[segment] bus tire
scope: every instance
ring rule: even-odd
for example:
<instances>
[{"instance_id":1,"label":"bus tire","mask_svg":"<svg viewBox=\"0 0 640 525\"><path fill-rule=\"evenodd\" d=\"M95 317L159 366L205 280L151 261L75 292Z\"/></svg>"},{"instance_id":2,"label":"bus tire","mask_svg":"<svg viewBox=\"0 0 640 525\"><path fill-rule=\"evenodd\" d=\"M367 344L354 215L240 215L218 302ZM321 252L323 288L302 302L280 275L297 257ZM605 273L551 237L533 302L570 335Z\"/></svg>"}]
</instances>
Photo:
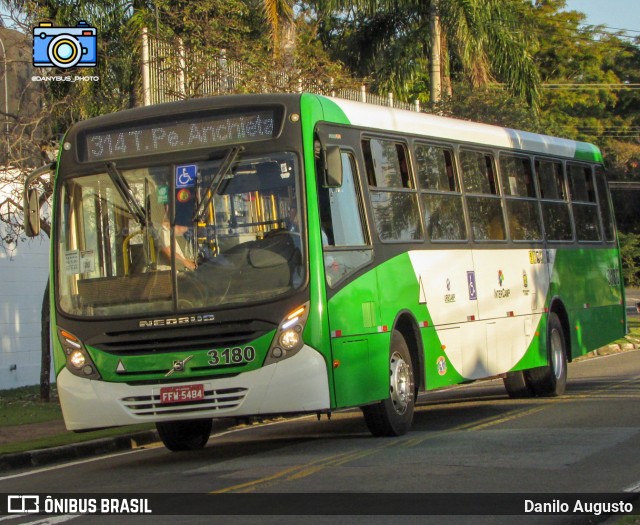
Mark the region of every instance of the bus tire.
<instances>
[{"instance_id":1,"label":"bus tire","mask_svg":"<svg viewBox=\"0 0 640 525\"><path fill-rule=\"evenodd\" d=\"M159 436L166 448L174 452L201 449L205 446L209 438L212 427L212 419L197 419L195 420L165 422L157 422L156 426Z\"/></svg>"},{"instance_id":2,"label":"bus tire","mask_svg":"<svg viewBox=\"0 0 640 525\"><path fill-rule=\"evenodd\" d=\"M517 371L513 372L508 372L503 379L505 388L509 397L514 399L523 398L529 398L535 395L523 371Z\"/></svg>"},{"instance_id":3,"label":"bus tire","mask_svg":"<svg viewBox=\"0 0 640 525\"><path fill-rule=\"evenodd\" d=\"M362 407L363 414L368 428L373 435L379 437L390 437L404 435L409 431L412 423L415 401L415 395L413 365L408 347L404 337L399 331L392 331L391 344L389 355L389 397L375 404Z\"/></svg>"},{"instance_id":4,"label":"bus tire","mask_svg":"<svg viewBox=\"0 0 640 525\"><path fill-rule=\"evenodd\" d=\"M527 373L527 378L530 385L536 395L546 397L550 397L561 396L565 392L567 377L567 355L565 339L561 322L558 316L552 312L548 316L547 337L548 363L546 366L529 370Z\"/></svg>"}]
</instances>

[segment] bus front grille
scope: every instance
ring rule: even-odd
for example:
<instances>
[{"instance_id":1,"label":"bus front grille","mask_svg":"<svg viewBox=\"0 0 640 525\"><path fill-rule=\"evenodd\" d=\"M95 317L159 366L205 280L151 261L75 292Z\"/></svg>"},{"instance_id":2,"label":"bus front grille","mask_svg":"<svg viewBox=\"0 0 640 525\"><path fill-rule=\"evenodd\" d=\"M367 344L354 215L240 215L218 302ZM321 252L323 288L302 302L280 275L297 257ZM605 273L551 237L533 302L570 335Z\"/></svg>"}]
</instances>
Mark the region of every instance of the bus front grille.
<instances>
[{"instance_id":1,"label":"bus front grille","mask_svg":"<svg viewBox=\"0 0 640 525\"><path fill-rule=\"evenodd\" d=\"M152 395L142 396L129 396L120 400L126 411L137 417L155 419L159 416L170 416L178 414L195 414L199 412L224 411L235 409L242 403L249 389L243 388L229 388L227 389L205 390L205 397L199 400L168 404L161 404L159 392Z\"/></svg>"},{"instance_id":2,"label":"bus front grille","mask_svg":"<svg viewBox=\"0 0 640 525\"><path fill-rule=\"evenodd\" d=\"M254 321L213 324L205 326L176 327L157 329L130 331L110 331L86 340L86 344L113 355L123 356L128 355L143 355L183 351L187 348L194 350L241 346L249 343L271 331L276 329L277 325L263 321L253 320Z\"/></svg>"}]
</instances>

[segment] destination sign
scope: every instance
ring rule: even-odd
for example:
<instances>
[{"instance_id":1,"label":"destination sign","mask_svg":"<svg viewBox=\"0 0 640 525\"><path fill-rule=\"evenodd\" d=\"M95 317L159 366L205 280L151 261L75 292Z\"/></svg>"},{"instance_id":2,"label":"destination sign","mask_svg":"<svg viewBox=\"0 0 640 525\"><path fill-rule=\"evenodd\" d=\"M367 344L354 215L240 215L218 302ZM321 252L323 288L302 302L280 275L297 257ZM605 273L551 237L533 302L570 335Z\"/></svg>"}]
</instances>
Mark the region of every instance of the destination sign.
<instances>
[{"instance_id":1,"label":"destination sign","mask_svg":"<svg viewBox=\"0 0 640 525\"><path fill-rule=\"evenodd\" d=\"M269 109L239 114L216 115L157 123L123 127L106 131L102 130L92 131L85 134L80 155L81 160L91 162L142 155L147 155L218 146L236 143L245 143L273 138L276 131L276 113L274 109Z\"/></svg>"}]
</instances>

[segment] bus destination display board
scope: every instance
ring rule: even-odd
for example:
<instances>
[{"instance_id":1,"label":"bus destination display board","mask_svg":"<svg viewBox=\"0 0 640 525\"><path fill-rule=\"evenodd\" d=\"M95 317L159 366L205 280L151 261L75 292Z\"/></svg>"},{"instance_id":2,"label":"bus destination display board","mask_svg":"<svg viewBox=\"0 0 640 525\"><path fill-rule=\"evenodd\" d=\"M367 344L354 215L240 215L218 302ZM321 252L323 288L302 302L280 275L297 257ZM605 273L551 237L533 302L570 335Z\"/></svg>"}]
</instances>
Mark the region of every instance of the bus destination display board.
<instances>
[{"instance_id":1,"label":"bus destination display board","mask_svg":"<svg viewBox=\"0 0 640 525\"><path fill-rule=\"evenodd\" d=\"M147 155L181 151L206 147L215 147L227 144L252 142L273 138L277 130L276 121L278 120L275 109L268 109L238 114L214 115L160 123L135 125L107 130L87 131L81 141L80 160L92 162L142 155Z\"/></svg>"}]
</instances>

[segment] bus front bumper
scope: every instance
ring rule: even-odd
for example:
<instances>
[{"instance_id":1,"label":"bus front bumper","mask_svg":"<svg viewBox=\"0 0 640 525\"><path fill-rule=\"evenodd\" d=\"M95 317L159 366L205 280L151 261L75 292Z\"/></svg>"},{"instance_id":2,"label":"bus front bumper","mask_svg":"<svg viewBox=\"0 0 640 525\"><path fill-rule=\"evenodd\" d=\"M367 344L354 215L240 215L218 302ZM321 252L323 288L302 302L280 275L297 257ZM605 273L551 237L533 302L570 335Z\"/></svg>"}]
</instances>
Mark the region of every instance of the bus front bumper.
<instances>
[{"instance_id":1,"label":"bus front bumper","mask_svg":"<svg viewBox=\"0 0 640 525\"><path fill-rule=\"evenodd\" d=\"M160 389L170 385L132 385L84 379L71 374L65 367L57 377L57 386L67 430L78 430L163 421L307 412L330 409L329 383L326 363L322 355L310 347L305 345L296 355L274 364L228 378L193 379L179 383L170 383L171 387L190 387L194 385L204 385L205 399L176 403L160 403Z\"/></svg>"}]
</instances>

